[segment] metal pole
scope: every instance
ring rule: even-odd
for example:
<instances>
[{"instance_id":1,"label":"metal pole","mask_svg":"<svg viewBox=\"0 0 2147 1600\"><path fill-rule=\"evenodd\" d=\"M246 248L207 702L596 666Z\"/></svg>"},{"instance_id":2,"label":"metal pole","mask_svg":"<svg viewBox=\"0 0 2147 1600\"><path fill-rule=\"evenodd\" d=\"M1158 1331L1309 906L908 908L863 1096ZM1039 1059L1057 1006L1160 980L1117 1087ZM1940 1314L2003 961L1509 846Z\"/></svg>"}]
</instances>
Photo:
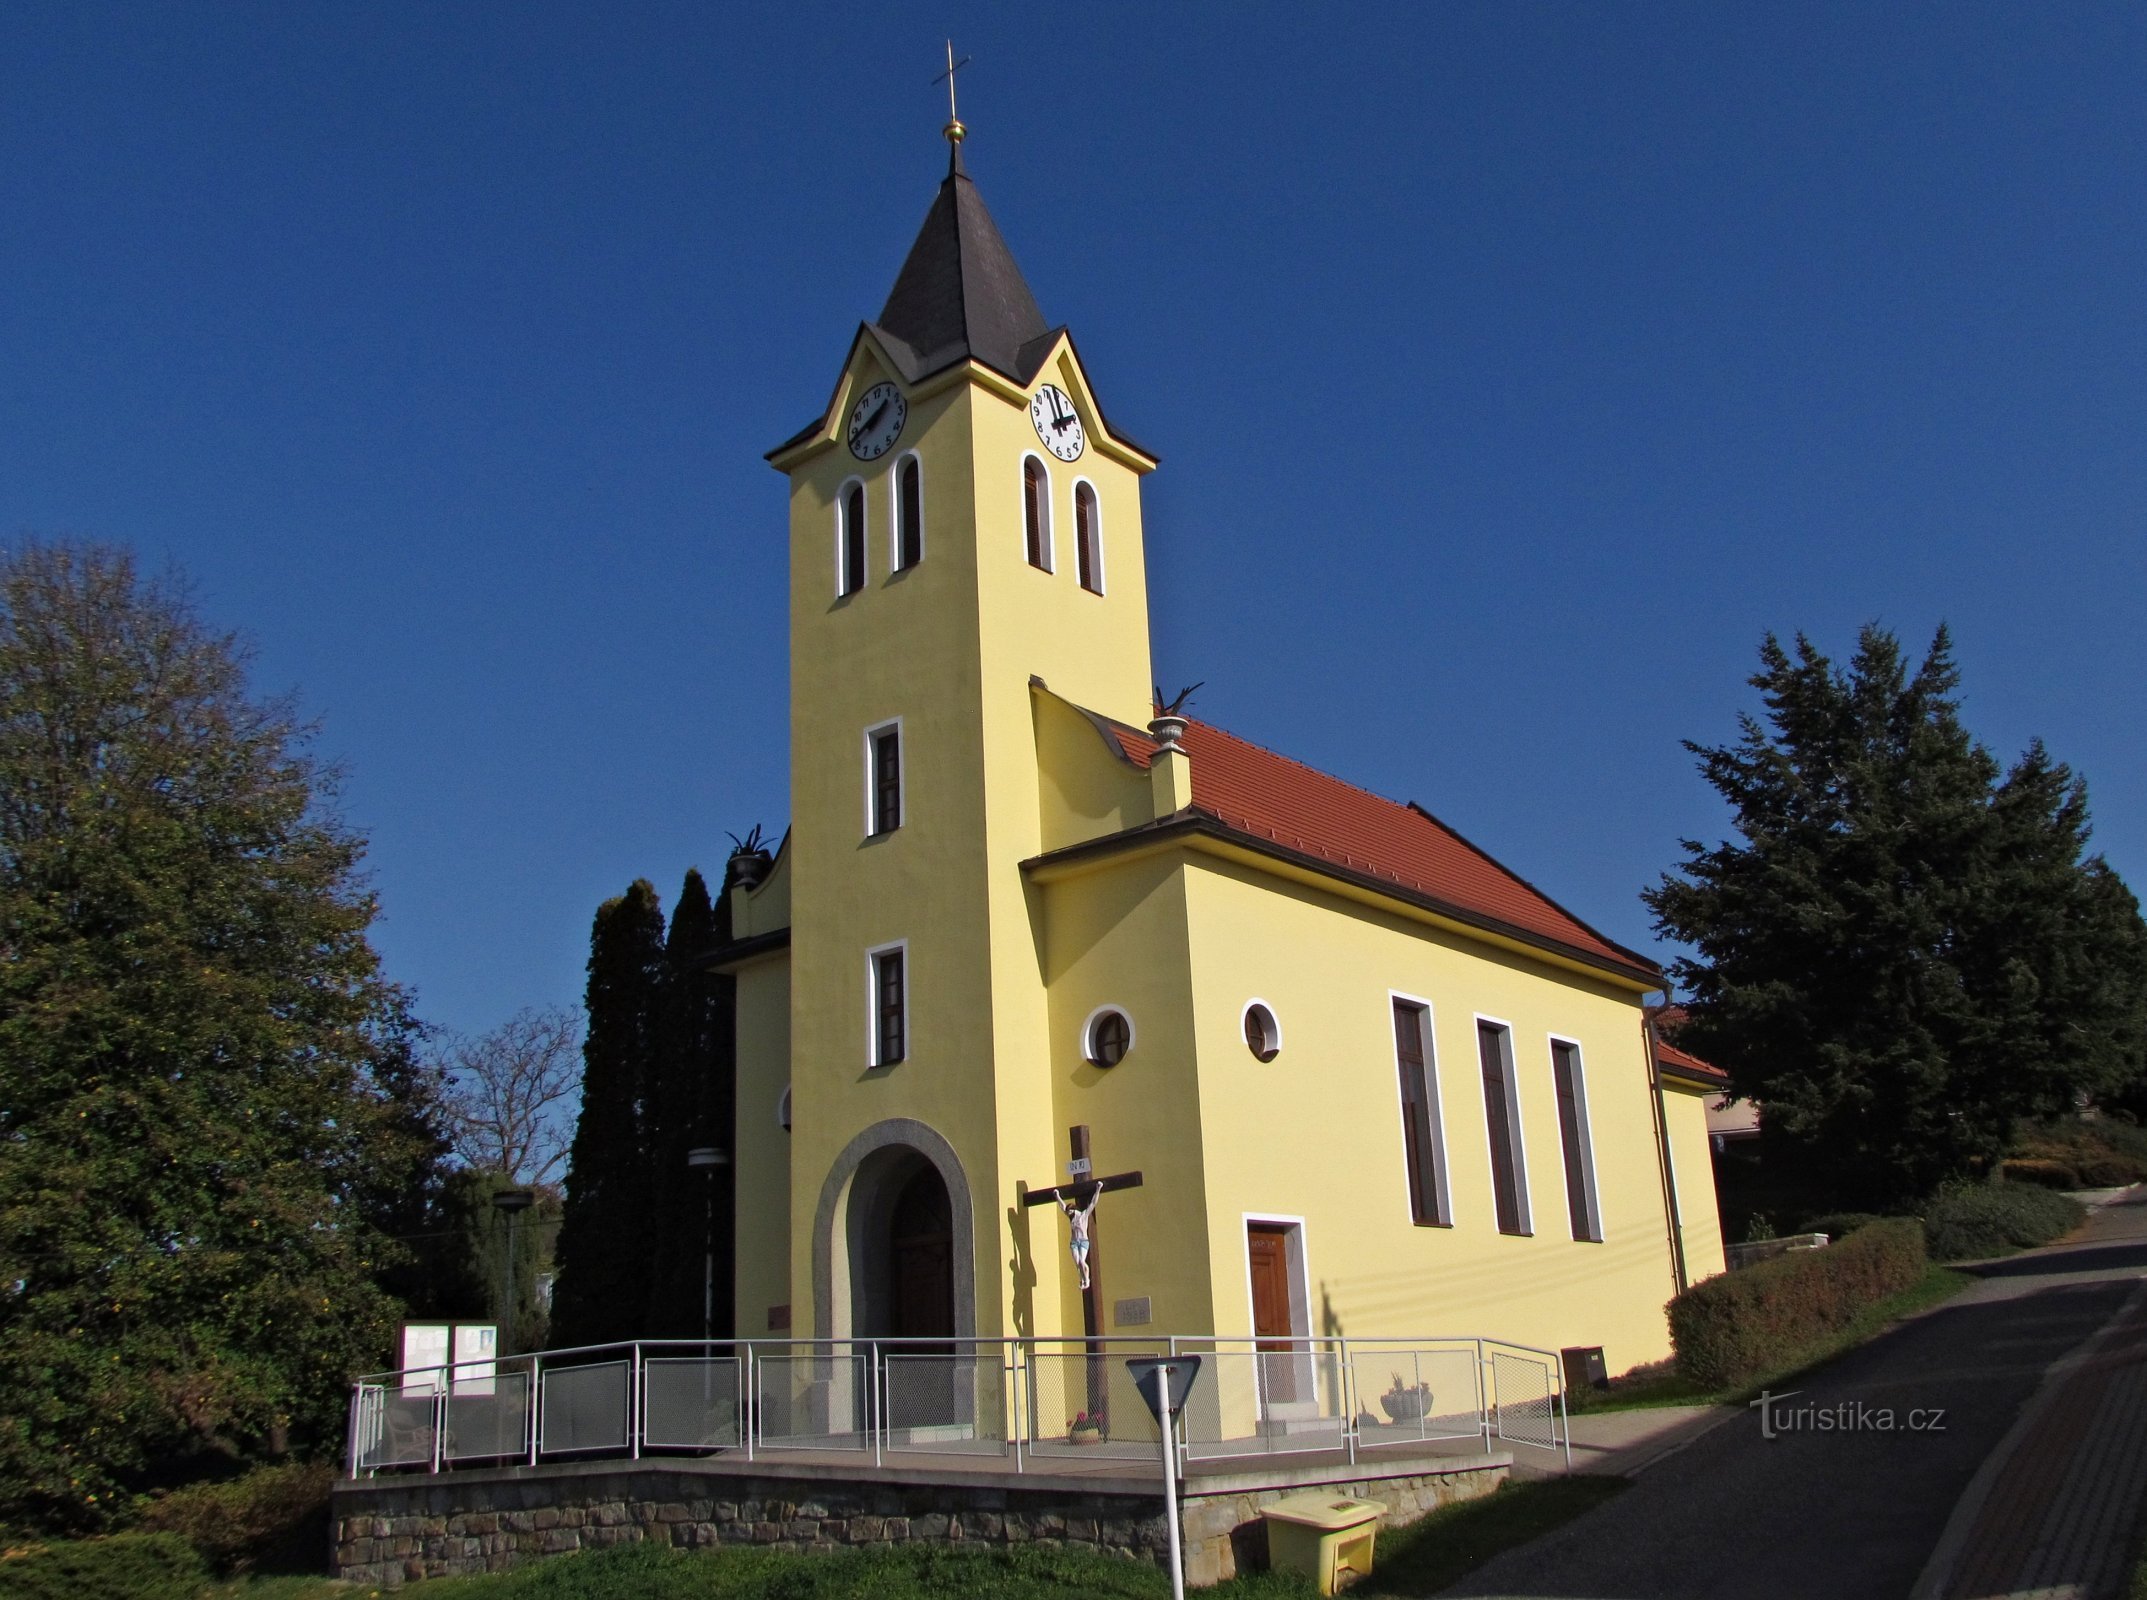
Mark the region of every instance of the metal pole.
<instances>
[{"instance_id":1,"label":"metal pole","mask_svg":"<svg viewBox=\"0 0 2147 1600\"><path fill-rule=\"evenodd\" d=\"M1175 1415L1170 1405L1175 1366L1167 1362L1158 1369L1161 1408L1163 1467L1173 1600L1184 1600L1184 1572L1175 1481L1177 1473L1175 1430Z\"/></svg>"}]
</instances>

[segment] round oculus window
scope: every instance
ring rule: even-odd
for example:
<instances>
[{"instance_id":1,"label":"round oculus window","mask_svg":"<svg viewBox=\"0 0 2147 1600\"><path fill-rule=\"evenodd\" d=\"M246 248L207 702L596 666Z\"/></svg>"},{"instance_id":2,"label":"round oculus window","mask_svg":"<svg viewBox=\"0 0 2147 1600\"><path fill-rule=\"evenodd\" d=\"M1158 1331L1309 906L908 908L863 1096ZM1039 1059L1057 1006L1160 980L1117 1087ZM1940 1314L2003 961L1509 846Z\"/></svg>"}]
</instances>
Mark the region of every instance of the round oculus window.
<instances>
[{"instance_id":1,"label":"round oculus window","mask_svg":"<svg viewBox=\"0 0 2147 1600\"><path fill-rule=\"evenodd\" d=\"M1281 1045L1281 1032L1272 1011L1263 1003L1255 1001L1246 1006L1243 1019L1245 1043L1253 1055L1262 1062L1272 1061L1279 1053Z\"/></svg>"},{"instance_id":2,"label":"round oculus window","mask_svg":"<svg viewBox=\"0 0 2147 1600\"><path fill-rule=\"evenodd\" d=\"M1110 1068L1123 1060L1132 1042L1131 1020L1122 1012L1108 1009L1097 1013L1088 1026L1084 1052L1086 1059L1096 1066Z\"/></svg>"},{"instance_id":3,"label":"round oculus window","mask_svg":"<svg viewBox=\"0 0 2147 1600\"><path fill-rule=\"evenodd\" d=\"M792 1088L787 1085L779 1098L776 1114L777 1124L783 1132L790 1133L792 1126Z\"/></svg>"}]
</instances>

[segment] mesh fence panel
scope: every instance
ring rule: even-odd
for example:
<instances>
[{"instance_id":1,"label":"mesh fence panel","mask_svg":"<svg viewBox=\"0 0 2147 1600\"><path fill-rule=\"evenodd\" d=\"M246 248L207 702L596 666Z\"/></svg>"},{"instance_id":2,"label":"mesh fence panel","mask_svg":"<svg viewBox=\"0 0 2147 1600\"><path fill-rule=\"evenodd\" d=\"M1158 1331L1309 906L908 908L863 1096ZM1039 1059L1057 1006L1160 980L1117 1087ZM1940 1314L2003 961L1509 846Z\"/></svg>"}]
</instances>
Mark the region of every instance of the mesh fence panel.
<instances>
[{"instance_id":1,"label":"mesh fence panel","mask_svg":"<svg viewBox=\"0 0 2147 1600\"><path fill-rule=\"evenodd\" d=\"M753 1362L758 1441L764 1449L871 1450L868 1422L870 1400L869 1363L863 1354L813 1352L801 1354L761 1355Z\"/></svg>"},{"instance_id":2,"label":"mesh fence panel","mask_svg":"<svg viewBox=\"0 0 2147 1600\"><path fill-rule=\"evenodd\" d=\"M1352 1349L1360 1444L1369 1447L1482 1435L1481 1369L1472 1345L1443 1348Z\"/></svg>"},{"instance_id":3,"label":"mesh fence panel","mask_svg":"<svg viewBox=\"0 0 2147 1600\"><path fill-rule=\"evenodd\" d=\"M436 1405L430 1394L401 1394L368 1385L361 1393L357 1419L359 1443L355 1468L361 1472L390 1467L432 1464Z\"/></svg>"},{"instance_id":4,"label":"mesh fence panel","mask_svg":"<svg viewBox=\"0 0 2147 1600\"><path fill-rule=\"evenodd\" d=\"M629 1362L619 1361L584 1366L547 1368L541 1376L541 1449L546 1453L591 1450L626 1450L628 1443L627 1420L631 1371Z\"/></svg>"},{"instance_id":5,"label":"mesh fence panel","mask_svg":"<svg viewBox=\"0 0 2147 1600\"><path fill-rule=\"evenodd\" d=\"M742 1443L738 1401L741 1363L738 1358L684 1358L654 1357L644 1361L644 1445L655 1448L737 1449Z\"/></svg>"},{"instance_id":6,"label":"mesh fence panel","mask_svg":"<svg viewBox=\"0 0 2147 1600\"><path fill-rule=\"evenodd\" d=\"M1494 1350L1490 1358L1496 1413L1497 1434L1500 1438L1552 1448L1557 1444L1552 1370L1547 1363Z\"/></svg>"},{"instance_id":7,"label":"mesh fence panel","mask_svg":"<svg viewBox=\"0 0 2147 1600\"><path fill-rule=\"evenodd\" d=\"M1002 1454L1007 1446L1008 1407L1006 1374L999 1348L988 1348L980 1352L954 1355L920 1355L891 1351L883 1357L882 1400L887 1449L900 1452Z\"/></svg>"},{"instance_id":8,"label":"mesh fence panel","mask_svg":"<svg viewBox=\"0 0 2147 1600\"><path fill-rule=\"evenodd\" d=\"M1025 1386L1029 1452L1038 1457L1081 1459L1124 1457L1160 1463L1161 1433L1132 1379L1125 1362L1135 1356L1164 1354L1162 1347L1111 1347L1107 1353L1091 1356L1077 1346L1030 1350L1025 1359ZM1084 1414L1102 1424L1094 1439L1073 1425Z\"/></svg>"},{"instance_id":9,"label":"mesh fence panel","mask_svg":"<svg viewBox=\"0 0 2147 1600\"><path fill-rule=\"evenodd\" d=\"M528 1375L517 1371L486 1376L473 1390L453 1389L445 1400L444 1456L450 1460L521 1456L528 1450Z\"/></svg>"},{"instance_id":10,"label":"mesh fence panel","mask_svg":"<svg viewBox=\"0 0 2147 1600\"><path fill-rule=\"evenodd\" d=\"M1280 1352L1251 1349L1196 1351L1204 1366L1189 1396L1183 1419L1187 1455L1195 1459L1344 1448L1348 1424L1344 1368L1339 1351L1325 1346Z\"/></svg>"}]
</instances>

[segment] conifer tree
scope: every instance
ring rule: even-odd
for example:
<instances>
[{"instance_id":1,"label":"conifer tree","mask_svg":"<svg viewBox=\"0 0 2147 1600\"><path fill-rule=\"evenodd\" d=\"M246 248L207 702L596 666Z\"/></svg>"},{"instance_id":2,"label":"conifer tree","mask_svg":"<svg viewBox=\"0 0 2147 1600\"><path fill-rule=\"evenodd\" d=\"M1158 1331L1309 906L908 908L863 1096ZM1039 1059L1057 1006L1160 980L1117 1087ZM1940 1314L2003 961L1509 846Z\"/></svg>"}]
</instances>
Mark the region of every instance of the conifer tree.
<instances>
[{"instance_id":1,"label":"conifer tree","mask_svg":"<svg viewBox=\"0 0 2147 1600\"><path fill-rule=\"evenodd\" d=\"M666 946L670 974L664 1045L655 1065L649 1098L651 1155L656 1194L658 1250L650 1299L650 1331L669 1338L699 1335L704 1322L704 1281L713 1265L713 1327L726 1337L730 1328L732 1167L689 1170L686 1152L699 1146L731 1151L729 1056L731 1045L731 979L701 970L698 960L720 939L719 916L698 869L689 869L673 914Z\"/></svg>"},{"instance_id":2,"label":"conifer tree","mask_svg":"<svg viewBox=\"0 0 2147 1600\"><path fill-rule=\"evenodd\" d=\"M1661 932L1696 951L1673 969L1690 998L1682 1043L1728 1069L1737 1094L1760 1103L1767 1163L1796 1171L1823 1202L1872 1205L1911 1202L1947 1179L1985 1170L2004 1152L2015 1119L2066 1111L2082 1093L2109 1093L2137 1074L2147 1033L2147 933L2132 895L2088 846L2086 786L2036 744L2008 771L1960 723L1957 674L1945 629L1912 674L1893 635L1867 626L1845 671L1800 636L1793 654L1769 635L1753 685L1765 698L1766 724L1747 714L1732 746L1686 745L1732 810L1738 839L1711 846L1686 840L1684 864L1643 895Z\"/></svg>"},{"instance_id":3,"label":"conifer tree","mask_svg":"<svg viewBox=\"0 0 2147 1600\"><path fill-rule=\"evenodd\" d=\"M604 902L594 917L588 971L582 1105L569 1158L566 1200L556 1253L557 1271L550 1336L554 1345L569 1346L635 1338L647 1333L653 1211L647 1101L650 1065L661 1042L666 984L665 929L660 899L648 881L637 879L623 896Z\"/></svg>"}]
</instances>

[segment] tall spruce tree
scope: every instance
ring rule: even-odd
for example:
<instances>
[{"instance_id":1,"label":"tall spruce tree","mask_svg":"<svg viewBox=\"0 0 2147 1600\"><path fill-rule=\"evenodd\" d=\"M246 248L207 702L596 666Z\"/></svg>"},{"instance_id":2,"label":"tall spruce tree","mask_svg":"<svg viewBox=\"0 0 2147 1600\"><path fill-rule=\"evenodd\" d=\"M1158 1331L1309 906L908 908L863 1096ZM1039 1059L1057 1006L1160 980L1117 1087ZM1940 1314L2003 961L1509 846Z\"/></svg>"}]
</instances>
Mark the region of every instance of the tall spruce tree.
<instances>
[{"instance_id":1,"label":"tall spruce tree","mask_svg":"<svg viewBox=\"0 0 2147 1600\"><path fill-rule=\"evenodd\" d=\"M2086 786L2036 744L2009 771L1969 735L1958 716L1958 675L1944 628L1912 674L1893 635L1869 626L1845 671L1800 636L1792 653L1769 635L1753 683L1765 699L1766 723L1746 714L1734 745L1686 745L1732 810L1737 839L1711 846L1684 840L1685 863L1644 894L1660 932L1694 949L1673 971L1690 998L1683 1043L1727 1068L1737 1093L1762 1104L1765 1159L1799 1172L1816 1197L1862 1205L1913 1201L1944 1180L1987 1169L2005 1149L2015 1119L2064 1111L2083 1093L2108 1092L2136 1074L2147 1034L2147 940L2133 896L2099 858L2086 855L2089 828Z\"/></svg>"},{"instance_id":2,"label":"tall spruce tree","mask_svg":"<svg viewBox=\"0 0 2147 1600\"><path fill-rule=\"evenodd\" d=\"M712 1328L727 1338L731 1325L732 1166L695 1171L687 1166L687 1151L703 1146L731 1152L730 1055L732 1024L732 979L703 970L698 962L720 938L723 921L698 870L689 869L673 913L666 948L670 973L665 1036L652 1078L649 1100L650 1146L656 1193L657 1254L649 1304L650 1332L671 1338L698 1335L704 1326L704 1283L713 1276Z\"/></svg>"},{"instance_id":3,"label":"tall spruce tree","mask_svg":"<svg viewBox=\"0 0 2147 1600\"><path fill-rule=\"evenodd\" d=\"M402 1254L391 1235L423 1230L444 1149L405 997L386 980L367 936L376 905L360 873L364 841L333 815L334 776L307 753L311 730L283 703L250 694L242 645L204 626L179 583L143 579L126 553L94 546L34 545L0 554L0 1396L0 1525L97 1526L147 1482L292 1443L332 1449L343 1431L349 1374L385 1364L400 1310L379 1279Z\"/></svg>"},{"instance_id":4,"label":"tall spruce tree","mask_svg":"<svg viewBox=\"0 0 2147 1600\"><path fill-rule=\"evenodd\" d=\"M567 1195L557 1248L557 1268L550 1336L555 1345L569 1346L629 1339L647 1334L651 1258L655 1252L652 1173L647 1100L652 1063L663 1041L667 982L664 918L659 898L648 881L637 879L623 896L602 903L593 921L586 996L583 1096L566 1179Z\"/></svg>"}]
</instances>

